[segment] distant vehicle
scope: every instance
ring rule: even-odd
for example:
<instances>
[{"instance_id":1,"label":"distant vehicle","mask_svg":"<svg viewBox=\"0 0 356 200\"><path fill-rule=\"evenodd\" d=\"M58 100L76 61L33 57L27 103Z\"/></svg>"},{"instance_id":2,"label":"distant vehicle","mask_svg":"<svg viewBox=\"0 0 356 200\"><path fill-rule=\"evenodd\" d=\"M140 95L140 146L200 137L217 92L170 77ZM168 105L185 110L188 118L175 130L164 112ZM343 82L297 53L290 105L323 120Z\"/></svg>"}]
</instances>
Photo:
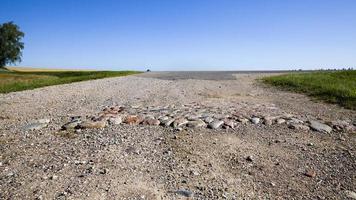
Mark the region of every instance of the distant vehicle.
<instances>
[{"instance_id":1,"label":"distant vehicle","mask_svg":"<svg viewBox=\"0 0 356 200\"><path fill-rule=\"evenodd\" d=\"M151 70L149 69L147 69L146 72L151 72Z\"/></svg>"}]
</instances>

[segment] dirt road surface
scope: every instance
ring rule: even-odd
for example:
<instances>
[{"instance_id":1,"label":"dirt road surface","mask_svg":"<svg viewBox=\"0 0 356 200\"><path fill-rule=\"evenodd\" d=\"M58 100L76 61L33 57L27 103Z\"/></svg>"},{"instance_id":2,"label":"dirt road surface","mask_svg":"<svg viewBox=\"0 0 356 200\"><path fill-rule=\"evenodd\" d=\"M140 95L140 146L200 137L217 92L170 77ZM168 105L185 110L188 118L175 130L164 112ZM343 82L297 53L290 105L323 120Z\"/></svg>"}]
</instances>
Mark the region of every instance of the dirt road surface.
<instances>
[{"instance_id":1,"label":"dirt road surface","mask_svg":"<svg viewBox=\"0 0 356 200\"><path fill-rule=\"evenodd\" d=\"M269 125L261 121L268 116L295 116L288 121L300 121L303 125L309 120L316 120L323 123L339 120L347 122L352 126L356 121L356 112L333 105L317 102L303 95L282 91L262 85L257 79L272 73L202 72L151 72L138 75L89 81L0 95L0 199L351 199L356 197L356 146L355 133L344 131L321 132L310 130L308 126L293 126L282 121ZM184 116L188 118L209 116L216 120L226 118L234 120L234 126L214 129L205 127L199 128L139 125L131 125L123 123L109 124L103 128L60 130L62 126L77 116L84 118L90 118L110 106L124 107L131 112L137 112L141 115L148 115L151 111L155 118ZM235 120L237 115L245 116L248 122ZM46 125L33 128L38 120ZM262 120L252 123L254 117Z\"/></svg>"}]
</instances>

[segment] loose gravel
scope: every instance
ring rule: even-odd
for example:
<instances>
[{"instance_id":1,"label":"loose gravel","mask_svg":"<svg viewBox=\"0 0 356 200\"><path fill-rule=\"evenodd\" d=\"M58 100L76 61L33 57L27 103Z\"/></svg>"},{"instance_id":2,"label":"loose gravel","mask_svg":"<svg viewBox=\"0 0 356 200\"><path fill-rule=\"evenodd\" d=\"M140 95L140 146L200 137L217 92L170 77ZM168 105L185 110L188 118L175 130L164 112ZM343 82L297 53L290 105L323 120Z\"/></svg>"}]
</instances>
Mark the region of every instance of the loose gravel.
<instances>
[{"instance_id":1,"label":"loose gravel","mask_svg":"<svg viewBox=\"0 0 356 200\"><path fill-rule=\"evenodd\" d=\"M147 73L128 77L112 78L49 87L33 90L0 95L0 199L207 199L351 199L356 190L355 133L356 112L333 105L316 102L303 95L284 92L261 85L257 79L270 74L260 73L241 73L221 72L197 73L191 74L175 72Z\"/></svg>"}]
</instances>

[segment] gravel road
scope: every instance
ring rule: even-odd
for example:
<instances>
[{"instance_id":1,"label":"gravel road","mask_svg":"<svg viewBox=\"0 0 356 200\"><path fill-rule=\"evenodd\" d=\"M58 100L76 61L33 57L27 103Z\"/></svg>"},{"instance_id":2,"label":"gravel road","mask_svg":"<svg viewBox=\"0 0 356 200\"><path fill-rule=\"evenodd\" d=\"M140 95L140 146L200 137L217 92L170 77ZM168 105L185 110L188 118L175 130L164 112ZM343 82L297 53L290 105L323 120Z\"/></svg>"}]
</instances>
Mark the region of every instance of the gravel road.
<instances>
[{"instance_id":1,"label":"gravel road","mask_svg":"<svg viewBox=\"0 0 356 200\"><path fill-rule=\"evenodd\" d=\"M262 85L258 79L275 73L199 72L152 72L131 76L80 82L0 95L0 199L356 199L356 145L355 134L356 112L313 100L303 95L282 91ZM106 115L114 109L115 117L107 120L117 120L117 113L126 113L122 120L107 124L102 128L88 128L83 125L79 128L63 130L63 124L73 123L74 119L97 120L99 116ZM176 120L170 125L146 125L157 122L162 124L164 118ZM143 125L132 122L132 116L144 116ZM209 116L215 122L216 128L208 120Z\"/></svg>"}]
</instances>

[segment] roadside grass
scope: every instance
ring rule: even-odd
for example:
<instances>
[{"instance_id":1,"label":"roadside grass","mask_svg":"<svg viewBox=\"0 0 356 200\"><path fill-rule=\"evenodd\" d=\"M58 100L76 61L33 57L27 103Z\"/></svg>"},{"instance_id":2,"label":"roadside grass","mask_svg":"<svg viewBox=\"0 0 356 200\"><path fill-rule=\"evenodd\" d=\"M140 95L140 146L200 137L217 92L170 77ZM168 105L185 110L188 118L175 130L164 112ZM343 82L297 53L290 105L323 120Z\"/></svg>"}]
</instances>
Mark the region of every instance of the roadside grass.
<instances>
[{"instance_id":1,"label":"roadside grass","mask_svg":"<svg viewBox=\"0 0 356 200\"><path fill-rule=\"evenodd\" d=\"M116 77L130 75L140 73L136 71L41 71L26 72L12 71L0 71L0 93L7 93L17 91L28 90L46 86L56 85L82 81L98 79L112 77Z\"/></svg>"},{"instance_id":2,"label":"roadside grass","mask_svg":"<svg viewBox=\"0 0 356 200\"><path fill-rule=\"evenodd\" d=\"M323 71L304 73L294 73L279 75L275 76L265 77L261 80L265 83L276 86L282 89L298 92L304 93L308 95L327 102L332 103L336 103L346 108L356 110L356 70L349 70L345 71L341 71L323 72Z\"/></svg>"}]
</instances>

